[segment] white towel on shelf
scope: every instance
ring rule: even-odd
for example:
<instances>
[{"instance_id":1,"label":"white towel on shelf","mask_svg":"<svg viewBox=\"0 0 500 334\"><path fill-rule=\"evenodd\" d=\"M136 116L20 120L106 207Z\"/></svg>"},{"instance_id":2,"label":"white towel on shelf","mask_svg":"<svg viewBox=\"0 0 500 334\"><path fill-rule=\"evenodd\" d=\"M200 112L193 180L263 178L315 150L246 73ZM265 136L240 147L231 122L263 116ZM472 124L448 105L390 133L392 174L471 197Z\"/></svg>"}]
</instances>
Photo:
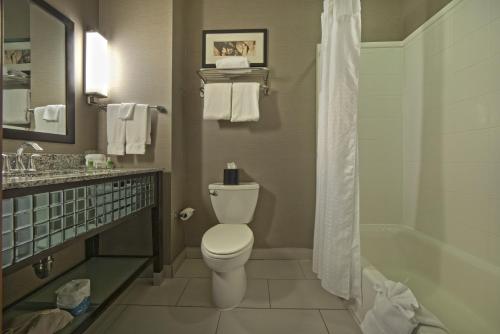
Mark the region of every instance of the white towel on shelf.
<instances>
[{"instance_id":1,"label":"white towel on shelf","mask_svg":"<svg viewBox=\"0 0 500 334\"><path fill-rule=\"evenodd\" d=\"M232 83L210 83L205 85L204 90L204 116L203 116L205 120L231 120L231 101Z\"/></svg>"},{"instance_id":2,"label":"white towel on shelf","mask_svg":"<svg viewBox=\"0 0 500 334\"><path fill-rule=\"evenodd\" d=\"M113 155L120 155L120 156L125 154L126 122L120 118L120 104L108 104L107 109L106 118L107 116L107 150L108 154Z\"/></svg>"},{"instance_id":3,"label":"white towel on shelf","mask_svg":"<svg viewBox=\"0 0 500 334\"><path fill-rule=\"evenodd\" d=\"M123 120L129 120L133 118L134 109L136 104L134 103L122 103L120 106L120 114L119 118Z\"/></svg>"},{"instance_id":4,"label":"white towel on shelf","mask_svg":"<svg viewBox=\"0 0 500 334\"><path fill-rule=\"evenodd\" d=\"M216 63L216 68L225 69L242 68L246 68L250 67L250 64L247 58L248 57L236 56L230 56L217 60Z\"/></svg>"},{"instance_id":5,"label":"white towel on shelf","mask_svg":"<svg viewBox=\"0 0 500 334\"><path fill-rule=\"evenodd\" d=\"M44 110L43 118L45 121L52 122L58 122L61 113L65 112L65 105L49 105L45 107L45 112Z\"/></svg>"},{"instance_id":6,"label":"white towel on shelf","mask_svg":"<svg viewBox=\"0 0 500 334\"><path fill-rule=\"evenodd\" d=\"M126 120L126 154L145 154L146 150L146 145L151 142L151 117L148 105L142 104L137 104L134 109L133 116L131 119Z\"/></svg>"},{"instance_id":7,"label":"white towel on shelf","mask_svg":"<svg viewBox=\"0 0 500 334\"><path fill-rule=\"evenodd\" d=\"M415 318L415 313L419 306L417 301L410 289L401 283L398 283L387 280L381 285L375 287L377 294L373 308L366 314L365 318L361 324L361 328L364 334L387 334L391 333L406 334L412 334L418 324Z\"/></svg>"},{"instance_id":8,"label":"white towel on shelf","mask_svg":"<svg viewBox=\"0 0 500 334\"><path fill-rule=\"evenodd\" d=\"M30 90L26 89L4 89L3 92L3 120L4 124L9 125L29 125L31 122L31 118L28 110L30 107Z\"/></svg>"},{"instance_id":9,"label":"white towel on shelf","mask_svg":"<svg viewBox=\"0 0 500 334\"><path fill-rule=\"evenodd\" d=\"M259 106L260 84L255 82L238 82L240 83L233 83L232 103L231 122L241 122L258 121L260 117L259 114Z\"/></svg>"},{"instance_id":10,"label":"white towel on shelf","mask_svg":"<svg viewBox=\"0 0 500 334\"><path fill-rule=\"evenodd\" d=\"M57 120L53 121L51 120L49 121L45 119L47 113L47 109L51 106L45 106L41 107L36 107L34 110L34 120L33 131L38 132L57 134L62 135L66 135L66 116L65 107L53 108L58 110L57 116Z\"/></svg>"}]
</instances>

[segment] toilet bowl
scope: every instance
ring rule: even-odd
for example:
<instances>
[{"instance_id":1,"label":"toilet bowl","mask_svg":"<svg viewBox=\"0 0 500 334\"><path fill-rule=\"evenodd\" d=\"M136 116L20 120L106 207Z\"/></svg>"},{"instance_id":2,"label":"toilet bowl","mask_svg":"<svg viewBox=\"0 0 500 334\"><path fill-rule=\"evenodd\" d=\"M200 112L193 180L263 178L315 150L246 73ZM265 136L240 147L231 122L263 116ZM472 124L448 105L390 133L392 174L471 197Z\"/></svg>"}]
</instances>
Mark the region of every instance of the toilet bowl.
<instances>
[{"instance_id":1,"label":"toilet bowl","mask_svg":"<svg viewBox=\"0 0 500 334\"><path fill-rule=\"evenodd\" d=\"M220 223L208 230L202 238L201 249L204 261L212 271L212 294L214 303L220 310L228 310L238 306L244 297L246 291L247 281L244 267L250 256L254 240L253 233L247 224L252 221L258 197L259 185L255 183L248 183L235 186L230 186L219 184L213 184L209 186L209 191L213 208Z\"/></svg>"}]
</instances>

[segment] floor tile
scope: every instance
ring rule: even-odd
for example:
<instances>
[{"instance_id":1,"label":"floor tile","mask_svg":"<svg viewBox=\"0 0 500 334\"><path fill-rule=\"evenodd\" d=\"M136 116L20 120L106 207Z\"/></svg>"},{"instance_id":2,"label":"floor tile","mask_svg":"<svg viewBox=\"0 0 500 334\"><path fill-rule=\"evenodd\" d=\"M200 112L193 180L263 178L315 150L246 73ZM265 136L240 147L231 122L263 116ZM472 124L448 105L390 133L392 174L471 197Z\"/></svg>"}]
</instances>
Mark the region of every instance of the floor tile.
<instances>
[{"instance_id":1,"label":"floor tile","mask_svg":"<svg viewBox=\"0 0 500 334\"><path fill-rule=\"evenodd\" d=\"M188 283L179 301L178 306L188 306L213 307L212 290L211 279L193 278ZM245 298L238 307L253 308L270 308L269 299L269 292L267 282L266 280L247 280L247 289Z\"/></svg>"},{"instance_id":2,"label":"floor tile","mask_svg":"<svg viewBox=\"0 0 500 334\"><path fill-rule=\"evenodd\" d=\"M337 334L362 334L362 332L350 313L346 310L320 310L321 313L325 322L330 333Z\"/></svg>"},{"instance_id":3,"label":"floor tile","mask_svg":"<svg viewBox=\"0 0 500 334\"><path fill-rule=\"evenodd\" d=\"M267 280L247 280L247 289L246 294L244 299L239 306L245 308L270 308L268 283Z\"/></svg>"},{"instance_id":4,"label":"floor tile","mask_svg":"<svg viewBox=\"0 0 500 334\"><path fill-rule=\"evenodd\" d=\"M317 279L317 275L312 270L312 260L299 260L299 263L302 270L306 279Z\"/></svg>"},{"instance_id":5,"label":"floor tile","mask_svg":"<svg viewBox=\"0 0 500 334\"><path fill-rule=\"evenodd\" d=\"M306 334L328 334L327 330L318 310L290 310L236 309L231 311L222 312L218 327L217 334Z\"/></svg>"},{"instance_id":6,"label":"floor tile","mask_svg":"<svg viewBox=\"0 0 500 334\"><path fill-rule=\"evenodd\" d=\"M193 278L189 280L189 281L179 301L178 306L192 306L213 307L212 297L212 293L211 291L212 287L211 283L211 279L203 278Z\"/></svg>"},{"instance_id":7,"label":"floor tile","mask_svg":"<svg viewBox=\"0 0 500 334\"><path fill-rule=\"evenodd\" d=\"M184 334L208 334L215 333L220 314L217 310L209 308L179 307L151 306L127 306L120 316L108 329L107 334L163 334L167 333Z\"/></svg>"},{"instance_id":8,"label":"floor tile","mask_svg":"<svg viewBox=\"0 0 500 334\"><path fill-rule=\"evenodd\" d=\"M119 317L122 312L126 309L126 305L119 305L113 304L85 331L85 334L104 334L108 333L108 330Z\"/></svg>"},{"instance_id":9,"label":"floor tile","mask_svg":"<svg viewBox=\"0 0 500 334\"><path fill-rule=\"evenodd\" d=\"M205 264L202 259L187 259L180 265L179 270L175 273L175 277L181 277L190 278L195 277L200 278L207 278L211 277L211 271Z\"/></svg>"},{"instance_id":10,"label":"floor tile","mask_svg":"<svg viewBox=\"0 0 500 334\"><path fill-rule=\"evenodd\" d=\"M271 304L271 308L291 308L314 309L345 309L345 305L341 299L329 293L321 287L319 280L269 280L269 284Z\"/></svg>"},{"instance_id":11,"label":"floor tile","mask_svg":"<svg viewBox=\"0 0 500 334\"><path fill-rule=\"evenodd\" d=\"M116 303L123 304L146 305L176 305L189 279L181 278L175 278L173 279L165 279L161 286L153 286L151 279L137 279L125 293Z\"/></svg>"},{"instance_id":12,"label":"floor tile","mask_svg":"<svg viewBox=\"0 0 500 334\"><path fill-rule=\"evenodd\" d=\"M246 269L248 278L253 279L305 279L304 275L298 261L292 260L249 260L246 266Z\"/></svg>"}]
</instances>

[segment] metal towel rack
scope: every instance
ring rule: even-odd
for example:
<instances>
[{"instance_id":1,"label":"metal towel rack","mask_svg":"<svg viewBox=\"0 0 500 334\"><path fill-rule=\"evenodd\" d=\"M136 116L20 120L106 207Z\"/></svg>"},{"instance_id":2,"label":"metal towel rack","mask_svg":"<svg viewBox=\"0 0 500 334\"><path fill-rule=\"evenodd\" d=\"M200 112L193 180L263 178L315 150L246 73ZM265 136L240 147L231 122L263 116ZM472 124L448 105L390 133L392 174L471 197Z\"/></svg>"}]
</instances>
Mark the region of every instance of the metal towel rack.
<instances>
[{"instance_id":1,"label":"metal towel rack","mask_svg":"<svg viewBox=\"0 0 500 334\"><path fill-rule=\"evenodd\" d=\"M96 106L98 111L102 111L106 113L108 104L102 103L97 102L98 97L92 96L88 96L87 99L87 103L90 105ZM152 106L148 106L148 110L155 110L159 112L160 113L166 113L168 112L166 107L165 106L157 105L150 105Z\"/></svg>"},{"instance_id":2,"label":"metal towel rack","mask_svg":"<svg viewBox=\"0 0 500 334\"><path fill-rule=\"evenodd\" d=\"M200 96L204 98L204 86L209 83L218 82L253 82L257 81L261 84L261 88L266 96L270 94L270 87L269 82L270 72L269 68L263 67L252 67L248 68L222 69L213 68L201 69L196 72L201 79Z\"/></svg>"}]
</instances>

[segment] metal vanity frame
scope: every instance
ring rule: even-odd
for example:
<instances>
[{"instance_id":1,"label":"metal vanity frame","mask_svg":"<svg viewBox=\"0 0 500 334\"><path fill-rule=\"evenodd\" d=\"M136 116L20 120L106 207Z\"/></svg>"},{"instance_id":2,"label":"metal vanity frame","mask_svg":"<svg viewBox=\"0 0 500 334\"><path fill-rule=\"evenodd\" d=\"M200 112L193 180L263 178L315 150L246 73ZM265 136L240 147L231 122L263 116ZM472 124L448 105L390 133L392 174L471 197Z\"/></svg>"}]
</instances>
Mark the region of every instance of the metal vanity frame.
<instances>
[{"instance_id":1,"label":"metal vanity frame","mask_svg":"<svg viewBox=\"0 0 500 334\"><path fill-rule=\"evenodd\" d=\"M162 274L163 269L164 239L164 229L162 215L163 191L163 171L142 172L136 172L120 176L100 177L96 179L38 186L8 189L3 191L3 200L31 195L84 187L105 183L152 176L154 188L153 190L154 198L151 204L115 220L110 223L97 227L51 248L47 249L11 265L3 269L3 277L34 264L75 243L85 242L85 260L58 276L52 279L41 287L33 291L28 295L4 308L4 312L40 290L54 280L64 275L88 260L95 257L99 257L99 238L101 234L137 217L147 210L151 210L152 256L142 265L120 286L115 289L111 296L99 305L72 333L83 333L146 268L152 264L154 275ZM117 257L146 258L147 256L126 255Z\"/></svg>"}]
</instances>

